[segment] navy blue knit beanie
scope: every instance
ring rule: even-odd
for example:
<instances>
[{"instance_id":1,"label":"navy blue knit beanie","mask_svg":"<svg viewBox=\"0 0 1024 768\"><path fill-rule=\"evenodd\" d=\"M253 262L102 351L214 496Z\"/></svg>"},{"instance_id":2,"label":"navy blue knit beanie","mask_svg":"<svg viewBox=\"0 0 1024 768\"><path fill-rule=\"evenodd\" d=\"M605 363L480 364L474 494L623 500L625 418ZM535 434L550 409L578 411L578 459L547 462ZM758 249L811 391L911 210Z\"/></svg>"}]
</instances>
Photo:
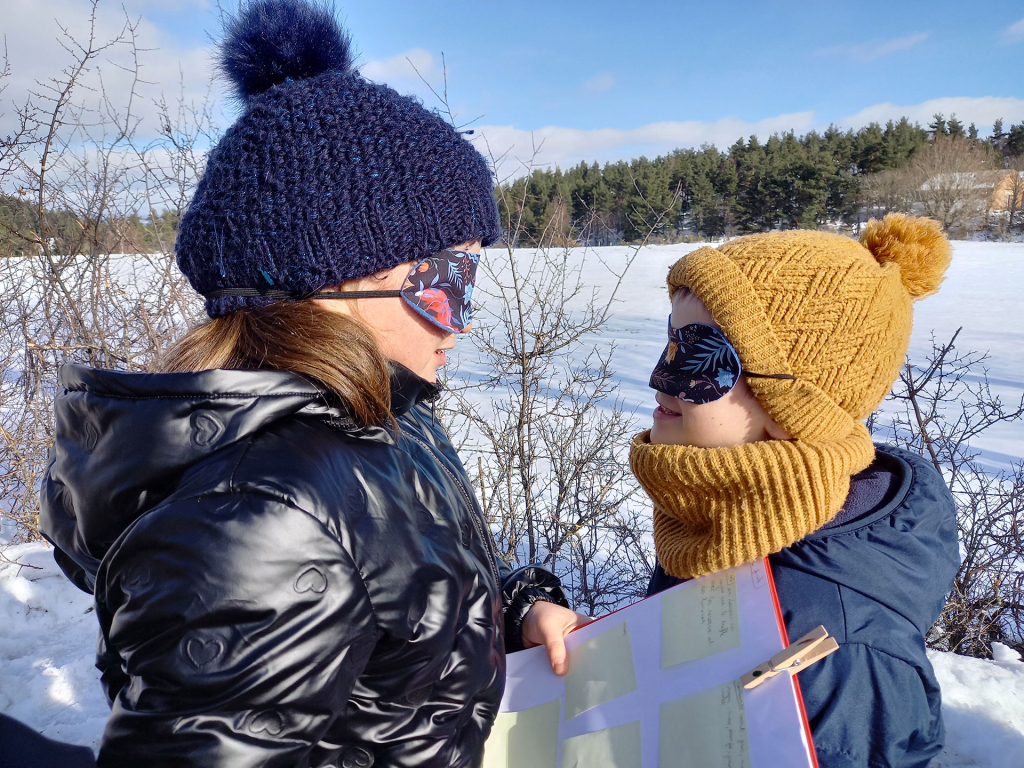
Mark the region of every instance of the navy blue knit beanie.
<instances>
[{"instance_id":1,"label":"navy blue knit beanie","mask_svg":"<svg viewBox=\"0 0 1024 768\"><path fill-rule=\"evenodd\" d=\"M415 100L363 78L353 67L349 39L326 7L301 0L258 0L247 4L229 25L220 49L221 69L233 83L244 112L209 155L206 170L178 230L177 263L195 289L206 297L206 312L215 318L245 307L268 305L285 294L296 298L476 239L490 246L500 235L491 174L484 158L456 129ZM253 295L216 295L224 289L247 289Z\"/></svg>"}]
</instances>

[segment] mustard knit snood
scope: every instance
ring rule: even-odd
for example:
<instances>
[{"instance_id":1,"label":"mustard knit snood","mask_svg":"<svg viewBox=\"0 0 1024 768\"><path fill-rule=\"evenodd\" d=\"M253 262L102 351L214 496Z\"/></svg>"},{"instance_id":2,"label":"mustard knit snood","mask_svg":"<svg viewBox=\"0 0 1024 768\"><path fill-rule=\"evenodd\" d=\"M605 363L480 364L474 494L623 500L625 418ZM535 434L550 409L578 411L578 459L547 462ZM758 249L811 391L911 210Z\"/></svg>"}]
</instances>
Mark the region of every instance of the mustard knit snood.
<instances>
[{"instance_id":1,"label":"mustard knit snood","mask_svg":"<svg viewBox=\"0 0 1024 768\"><path fill-rule=\"evenodd\" d=\"M629 458L633 472L654 503L654 538L658 559L666 572L679 578L691 578L729 568L780 551L829 522L840 510L848 494L851 476L868 467L874 459L874 447L866 427L859 422L853 432L843 439L766 441L725 448L706 449L687 446L650 444L648 430L634 437Z\"/></svg>"}]
</instances>

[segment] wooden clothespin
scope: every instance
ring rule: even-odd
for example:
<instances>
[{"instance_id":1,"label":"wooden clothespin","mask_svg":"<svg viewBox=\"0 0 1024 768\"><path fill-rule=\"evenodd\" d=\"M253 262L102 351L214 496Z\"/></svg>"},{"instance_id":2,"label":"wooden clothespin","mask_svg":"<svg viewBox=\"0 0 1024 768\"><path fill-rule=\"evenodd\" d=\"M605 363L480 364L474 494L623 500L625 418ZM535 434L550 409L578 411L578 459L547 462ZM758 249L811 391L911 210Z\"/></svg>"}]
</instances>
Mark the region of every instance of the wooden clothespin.
<instances>
[{"instance_id":1,"label":"wooden clothespin","mask_svg":"<svg viewBox=\"0 0 1024 768\"><path fill-rule=\"evenodd\" d=\"M819 625L797 641L741 677L740 681L745 689L751 689L759 685L767 679L786 670L793 674L837 650L839 645L834 638L830 636L824 626Z\"/></svg>"}]
</instances>

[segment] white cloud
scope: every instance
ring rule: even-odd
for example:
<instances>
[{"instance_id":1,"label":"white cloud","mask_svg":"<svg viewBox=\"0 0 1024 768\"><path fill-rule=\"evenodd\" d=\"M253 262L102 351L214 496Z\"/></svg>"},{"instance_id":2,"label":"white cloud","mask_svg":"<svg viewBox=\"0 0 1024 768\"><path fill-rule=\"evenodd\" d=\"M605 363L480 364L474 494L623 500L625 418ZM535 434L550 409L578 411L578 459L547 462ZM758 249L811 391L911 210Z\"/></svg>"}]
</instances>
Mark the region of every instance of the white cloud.
<instances>
[{"instance_id":1,"label":"white cloud","mask_svg":"<svg viewBox=\"0 0 1024 768\"><path fill-rule=\"evenodd\" d=\"M61 78L63 69L73 63L74 57L62 47L61 24L79 43L86 44L89 31L89 4L74 0L4 0L3 29L11 72L0 105L0 131L11 128L14 118L12 106L24 104L32 92L45 92L45 85L53 78ZM143 121L140 130L146 136L155 125L158 112L154 102L164 95L172 102L183 94L186 103L200 103L211 88L213 66L211 46L183 48L171 41L151 22L137 15L151 0L133 0L126 9L135 25L141 81L137 85L133 111ZM132 50L126 42L102 51L82 76L73 98L93 108L99 105L102 85L120 111L125 108L132 85L132 74L124 70L133 66ZM122 34L126 23L125 10L105 2L99 6L95 27L95 42L101 44ZM221 83L214 83L212 93L214 100L223 93ZM174 0L181 5L202 5L204 0Z\"/></svg>"},{"instance_id":2,"label":"white cloud","mask_svg":"<svg viewBox=\"0 0 1024 768\"><path fill-rule=\"evenodd\" d=\"M889 119L896 120L903 116L924 126L931 121L934 114L941 113L948 118L954 114L965 126L973 122L983 134L988 131L996 119L1003 118L1007 125L1024 119L1024 99L1008 97L947 97L929 100L915 105L898 105L887 103L872 105L850 116L836 121L837 125L846 128L858 128L871 122L885 123Z\"/></svg>"},{"instance_id":3,"label":"white cloud","mask_svg":"<svg viewBox=\"0 0 1024 768\"><path fill-rule=\"evenodd\" d=\"M236 118L225 80L215 77L215 50L212 42L198 47L181 47L144 16L147 11L158 7L166 11L170 1L173 10L193 12L198 23L217 35L218 21L207 0L127 0L126 8L132 23L136 23L141 72L133 109L142 120L139 131L143 137L153 135L159 111L154 103L164 96L172 104L182 95L186 103L199 104L210 94L222 127ZM78 0L4 0L2 35L6 40L11 73L0 85L7 85L0 99L0 132L10 131L15 124L14 106L25 104L32 92L39 93L41 84L61 76L62 70L74 60L61 46L61 25L83 44L89 32L89 4ZM387 82L403 92L415 93L429 103L434 100L427 87L423 85L413 66L436 88L442 87L440 62L426 49L413 49L387 59L365 62L362 73L374 81ZM75 96L90 106L99 106L101 83L106 92L116 96L117 106L123 109L131 89L131 74L123 68L132 66L131 48L123 43L102 53L81 79ZM126 22L125 10L112 3L101 3L96 20L95 39L102 43L121 34Z\"/></svg>"},{"instance_id":4,"label":"white cloud","mask_svg":"<svg viewBox=\"0 0 1024 768\"><path fill-rule=\"evenodd\" d=\"M429 51L421 48L415 48L386 59L374 60L367 62L360 67L361 73L367 78L375 82L390 84L396 81L419 80L421 76L429 81L435 76L440 74L434 57Z\"/></svg>"},{"instance_id":5,"label":"white cloud","mask_svg":"<svg viewBox=\"0 0 1024 768\"><path fill-rule=\"evenodd\" d=\"M711 142L723 150L740 138L755 135L765 138L776 132L792 130L803 132L814 126L814 112L810 112L782 115L755 122L726 118L712 122L694 121L653 123L631 129L579 129L550 126L531 131L510 126L482 126L476 129L477 146L481 151L499 161L499 175L512 177L522 175L528 166L550 166L570 167L584 161L608 161L645 155L653 157L679 147L697 146Z\"/></svg>"},{"instance_id":6,"label":"white cloud","mask_svg":"<svg viewBox=\"0 0 1024 768\"><path fill-rule=\"evenodd\" d=\"M1001 38L1003 42L1012 43L1020 42L1024 41L1024 17L1022 19L1012 24L1004 30Z\"/></svg>"},{"instance_id":7,"label":"white cloud","mask_svg":"<svg viewBox=\"0 0 1024 768\"><path fill-rule=\"evenodd\" d=\"M818 119L814 111L775 116L756 122L727 118L715 121L658 122L630 129L580 129L549 126L532 131L511 126L480 126L476 133L477 146L482 152L498 161L499 177L513 178L524 174L528 167L571 167L582 161L606 162L637 157L664 154L676 148L696 147L709 142L724 151L738 139L755 135L763 140L774 133L794 130L798 135L813 129L821 130L828 126ZM984 134L999 117L1007 124L1024 121L1024 99L1005 97L949 97L930 100L915 105L875 104L849 116L834 121L839 127L857 129L872 122L884 123L904 116L924 126L939 111L948 117L954 113L965 125L974 122Z\"/></svg>"},{"instance_id":8,"label":"white cloud","mask_svg":"<svg viewBox=\"0 0 1024 768\"><path fill-rule=\"evenodd\" d=\"M156 8L164 12L174 12L196 8L201 9L207 9L211 6L208 0L125 0L123 5L131 11L144 13L148 8ZM44 3L50 0L43 0Z\"/></svg>"},{"instance_id":9,"label":"white cloud","mask_svg":"<svg viewBox=\"0 0 1024 768\"><path fill-rule=\"evenodd\" d=\"M453 76L452 67L445 62L443 53L437 58L427 49L415 48L385 59L371 60L359 66L362 75L373 82L385 84L399 92L417 99L429 109L437 109L447 116L450 111L458 125L474 123L479 117L462 98L447 92L446 78L458 81L457 73Z\"/></svg>"},{"instance_id":10,"label":"white cloud","mask_svg":"<svg viewBox=\"0 0 1024 768\"><path fill-rule=\"evenodd\" d=\"M584 93L591 95L595 95L606 92L615 86L616 82L615 78L611 74L605 73L600 73L584 82L581 87Z\"/></svg>"},{"instance_id":11,"label":"white cloud","mask_svg":"<svg viewBox=\"0 0 1024 768\"><path fill-rule=\"evenodd\" d=\"M830 55L845 56L861 63L869 63L889 55L914 48L924 43L929 37L930 32L922 32L911 35L885 40L879 40L853 45L841 45L818 49L815 55Z\"/></svg>"}]
</instances>

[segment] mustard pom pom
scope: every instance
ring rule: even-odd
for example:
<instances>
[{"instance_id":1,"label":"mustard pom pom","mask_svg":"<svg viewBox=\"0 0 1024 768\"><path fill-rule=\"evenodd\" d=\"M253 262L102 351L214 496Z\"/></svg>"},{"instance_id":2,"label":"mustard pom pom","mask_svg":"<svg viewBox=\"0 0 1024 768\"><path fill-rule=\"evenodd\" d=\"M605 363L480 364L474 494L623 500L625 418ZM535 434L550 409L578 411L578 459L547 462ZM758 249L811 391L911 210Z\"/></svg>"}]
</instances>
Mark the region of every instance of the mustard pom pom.
<instances>
[{"instance_id":1,"label":"mustard pom pom","mask_svg":"<svg viewBox=\"0 0 1024 768\"><path fill-rule=\"evenodd\" d=\"M868 249L881 265L891 261L900 267L903 285L913 298L918 299L935 293L938 289L951 260L951 248L939 224L931 219L892 213L886 215L882 221L873 219L868 222L860 237L861 244Z\"/></svg>"}]
</instances>

